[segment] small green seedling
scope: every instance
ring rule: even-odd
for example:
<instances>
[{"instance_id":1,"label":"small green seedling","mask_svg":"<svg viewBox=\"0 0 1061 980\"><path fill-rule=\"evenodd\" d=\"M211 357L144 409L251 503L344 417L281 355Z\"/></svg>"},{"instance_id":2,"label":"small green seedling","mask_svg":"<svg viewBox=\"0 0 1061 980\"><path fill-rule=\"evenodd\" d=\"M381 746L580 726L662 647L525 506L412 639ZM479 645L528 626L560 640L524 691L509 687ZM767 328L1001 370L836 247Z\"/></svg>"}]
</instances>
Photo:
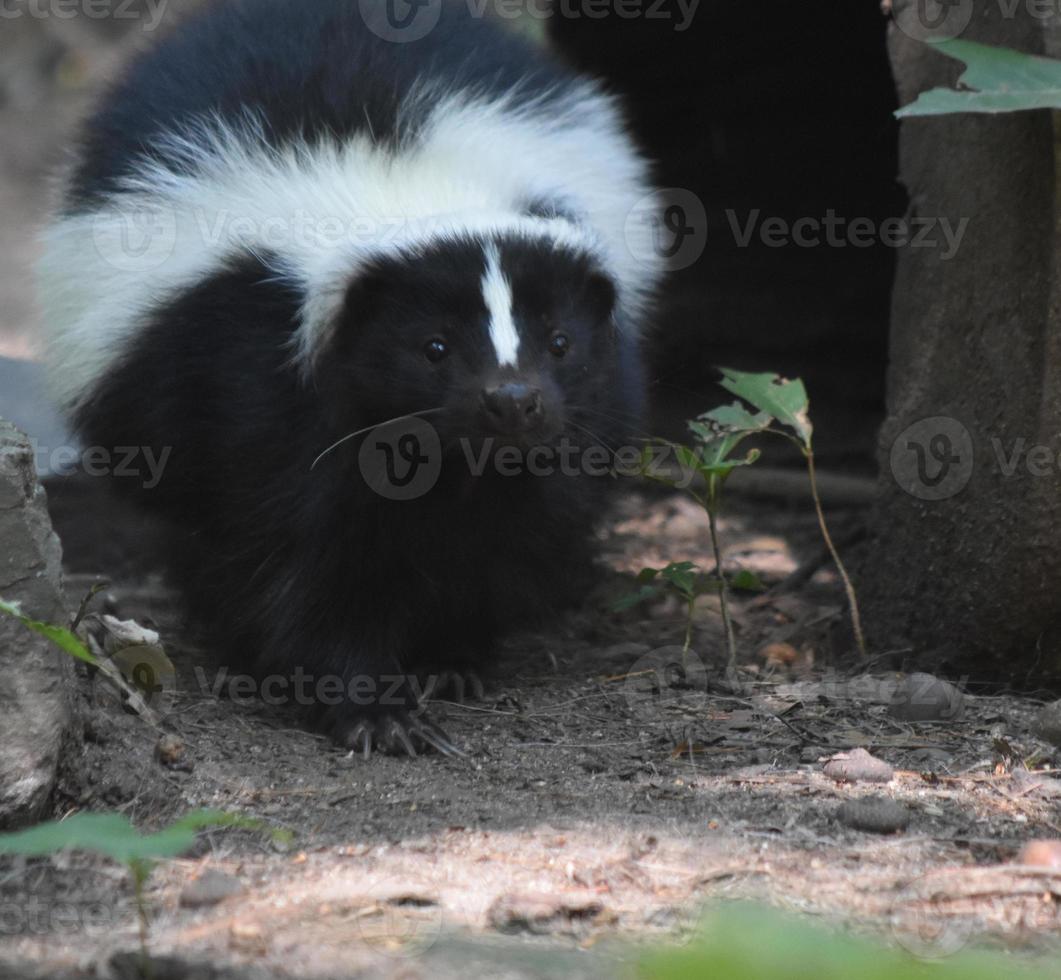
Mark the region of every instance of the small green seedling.
<instances>
[{"instance_id":1,"label":"small green seedling","mask_svg":"<svg viewBox=\"0 0 1061 980\"><path fill-rule=\"evenodd\" d=\"M745 439L765 430L772 420L767 414L753 415L738 404L721 410L721 422L703 418L687 423L696 441L693 447L659 440L647 447L642 455L641 476L687 492L707 513L715 567L713 581L695 576L696 566L687 563L673 564L662 570L645 569L638 578L644 583L669 570L671 574L663 576L664 582L686 602L688 614L684 650L688 651L691 634L693 608L697 597L711 591L718 592L728 654L728 673L733 677L736 666L736 640L728 603L728 585L723 571L722 553L717 524L722 504L722 492L726 481L735 469L751 465L759 458L760 452L755 448L742 457L734 455ZM673 451L681 470L700 476L703 485L672 479L656 471L653 446L664 446ZM751 573L741 573L742 588L761 588ZM632 604L653 596L643 585L641 592L630 598Z\"/></svg>"},{"instance_id":2,"label":"small green seedling","mask_svg":"<svg viewBox=\"0 0 1061 980\"><path fill-rule=\"evenodd\" d=\"M7 601L0 598L0 613L10 615L20 622L29 630L46 638L61 650L75 659L87 664L105 677L123 696L127 705L152 726L158 728L159 721L154 711L145 699L143 690L135 674L131 681L127 681L116 658L100 658L94 655L74 630L84 616L86 605L99 589L95 587L83 603L70 629L34 620L23 613L18 603Z\"/></svg>"},{"instance_id":3,"label":"small green seedling","mask_svg":"<svg viewBox=\"0 0 1061 980\"><path fill-rule=\"evenodd\" d=\"M724 368L721 383L724 388L757 409L759 414L754 417L757 432L780 435L799 447L807 465L811 492L822 537L840 575L848 601L854 634L860 654L864 660L867 654L856 592L832 539L824 515L817 483L812 437L813 429L809 416L809 399L802 381L784 379L773 373L747 373ZM734 433L753 434L746 431L745 412L739 402L707 412L692 424L705 424L709 431L737 427ZM774 427L775 421L781 428Z\"/></svg>"},{"instance_id":4,"label":"small green seedling","mask_svg":"<svg viewBox=\"0 0 1061 980\"><path fill-rule=\"evenodd\" d=\"M44 856L68 850L79 850L95 853L125 865L130 872L139 919L142 972L145 977L151 978L151 962L148 948L149 918L144 892L147 881L158 860L179 856L194 845L198 831L207 828L236 828L269 832L273 839L286 842L292 838L290 832L270 829L262 821L237 814L215 810L201 810L192 812L159 832L141 835L125 815L114 813L79 813L61 821L45 823L20 832L0 835L0 853L28 856Z\"/></svg>"},{"instance_id":5,"label":"small green seedling","mask_svg":"<svg viewBox=\"0 0 1061 980\"><path fill-rule=\"evenodd\" d=\"M760 450L753 448L742 456L736 453L745 439L763 435L779 435L796 444L805 460L820 531L842 580L849 605L855 639L864 660L866 649L856 593L847 571L835 547L824 516L817 482L813 444L813 428L809 416L809 399L801 379L786 380L772 373L748 373L722 368L721 385L743 401L720 406L687 423L695 443L691 446L655 439L642 453L640 476L688 493L707 513L715 570L709 588L696 576L697 566L687 562L668 565L665 569L644 569L639 576L640 589L617 605L622 610L668 590L677 594L686 604L688 614L684 652L688 651L695 600L707 591L718 591L728 651L728 676L735 677L736 641L728 603L728 591L733 588L756 590L763 588L754 575L744 570L728 582L722 570L722 553L717 526L725 483L736 469L752 465L760 458ZM684 476L692 475L694 480L673 478L657 470L654 450L660 446L672 450Z\"/></svg>"},{"instance_id":6,"label":"small green seedling","mask_svg":"<svg viewBox=\"0 0 1061 980\"><path fill-rule=\"evenodd\" d=\"M637 592L625 597L615 604L615 611L623 611L667 593L675 594L686 606L686 626L682 650L683 664L690 649L694 609L697 599L704 594L718 591L717 582L699 573L699 567L690 561L670 564L659 569L649 567L642 569L637 578L640 587Z\"/></svg>"}]
</instances>

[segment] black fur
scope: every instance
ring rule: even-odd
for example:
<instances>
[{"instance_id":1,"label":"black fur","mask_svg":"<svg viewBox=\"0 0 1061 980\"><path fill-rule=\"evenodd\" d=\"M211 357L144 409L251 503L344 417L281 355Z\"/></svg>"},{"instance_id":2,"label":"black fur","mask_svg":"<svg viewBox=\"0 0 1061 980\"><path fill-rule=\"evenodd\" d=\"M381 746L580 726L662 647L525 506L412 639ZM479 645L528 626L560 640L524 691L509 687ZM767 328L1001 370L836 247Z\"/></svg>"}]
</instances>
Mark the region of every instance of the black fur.
<instances>
[{"instance_id":1,"label":"black fur","mask_svg":"<svg viewBox=\"0 0 1061 980\"><path fill-rule=\"evenodd\" d=\"M398 107L415 86L435 82L463 89L515 92L516 100L559 96L564 81L572 77L545 53L481 17L468 17L464 2L443 2L440 21L425 37L409 43L392 43L367 29L357 0L214 0L157 47L134 63L84 131L80 159L66 203L70 213L86 210L116 188L116 181L134 171L137 159L148 147L164 161L179 167L181 161L154 145L156 138L210 112L234 121L250 112L266 120L265 136L277 146L299 138L341 137L370 131L378 141L396 143L400 140ZM407 112L401 117L403 132L416 127L420 117Z\"/></svg>"},{"instance_id":2,"label":"black fur","mask_svg":"<svg viewBox=\"0 0 1061 980\"><path fill-rule=\"evenodd\" d=\"M637 344L617 325L616 285L587 255L517 238L486 241L467 236L379 259L350 286L342 319L307 380L291 357L301 297L272 274L262 256L238 255L208 280L151 313L139 335L76 413L79 430L88 444L172 450L162 480L148 491L137 480L115 482L177 529L174 568L194 618L224 664L249 663L261 674L305 674L363 683L357 698L317 705L322 722L342 745L401 748L411 732L445 748L445 738L415 718L417 674L488 665L498 634L516 624L547 620L574 598L588 577L591 532L613 477L566 473L502 475L490 464L477 476L467 458L513 448L628 444L641 406ZM82 208L136 165L135 154L165 123L211 104L228 111L249 104L265 112L274 134L357 130L369 115L377 135L393 123L394 95L424 73L454 73L508 86L516 76L552 77L526 49L489 25L461 19L460 30L439 31L424 50L380 43L353 27L357 4L344 0L294 4L281 0L240 0L220 6L139 65L94 123L72 198ZM372 490L361 462L365 434L324 451L348 435L405 414L427 412L443 453L436 483L415 500L393 500ZM496 248L511 289L520 340L520 369L499 368L491 352L482 284L487 249ZM518 430L499 429L484 409L484 393L509 381L537 391L533 421ZM424 351L439 338L448 345L449 355L434 363Z\"/></svg>"}]
</instances>

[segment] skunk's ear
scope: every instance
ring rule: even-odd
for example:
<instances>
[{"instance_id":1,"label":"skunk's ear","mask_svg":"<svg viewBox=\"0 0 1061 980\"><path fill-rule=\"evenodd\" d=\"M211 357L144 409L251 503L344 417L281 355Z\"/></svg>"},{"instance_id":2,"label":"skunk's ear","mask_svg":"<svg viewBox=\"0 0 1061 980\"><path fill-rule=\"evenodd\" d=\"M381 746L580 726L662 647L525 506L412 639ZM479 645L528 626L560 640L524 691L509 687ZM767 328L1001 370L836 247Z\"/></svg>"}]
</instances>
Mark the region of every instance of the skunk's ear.
<instances>
[{"instance_id":1,"label":"skunk's ear","mask_svg":"<svg viewBox=\"0 0 1061 980\"><path fill-rule=\"evenodd\" d=\"M379 310L386 288L386 279L378 265L370 262L360 266L350 255L336 255L326 264L309 272L306 277L298 353L306 366L317 364L324 353L334 353L343 349L359 336L359 326Z\"/></svg>"}]
</instances>

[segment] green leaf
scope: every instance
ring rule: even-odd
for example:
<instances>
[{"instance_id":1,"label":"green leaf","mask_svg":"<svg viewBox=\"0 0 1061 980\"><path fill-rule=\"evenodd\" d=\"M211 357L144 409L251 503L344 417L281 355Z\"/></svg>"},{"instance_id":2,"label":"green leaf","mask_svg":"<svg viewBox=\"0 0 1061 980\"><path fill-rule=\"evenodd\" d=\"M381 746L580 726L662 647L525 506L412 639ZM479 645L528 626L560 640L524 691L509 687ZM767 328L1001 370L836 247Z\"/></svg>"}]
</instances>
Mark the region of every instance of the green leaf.
<instances>
[{"instance_id":1,"label":"green leaf","mask_svg":"<svg viewBox=\"0 0 1061 980\"><path fill-rule=\"evenodd\" d=\"M770 414L763 412L752 414L738 401L714 409L701 415L698 420L689 423L690 428L699 433L701 431L711 439L726 433L744 433L751 434L767 429L773 420Z\"/></svg>"},{"instance_id":2,"label":"green leaf","mask_svg":"<svg viewBox=\"0 0 1061 980\"><path fill-rule=\"evenodd\" d=\"M712 456L712 462L704 468L708 475L724 480L737 468L754 464L761 457L761 451L757 449L751 449L744 458L733 458L728 455L733 448L723 444L718 446L717 460L713 451Z\"/></svg>"},{"instance_id":3,"label":"green leaf","mask_svg":"<svg viewBox=\"0 0 1061 980\"><path fill-rule=\"evenodd\" d=\"M644 586L636 592L621 598L614 603L612 607L614 612L624 612L637 606L645 602L656 598L662 594L662 588L658 586Z\"/></svg>"},{"instance_id":4,"label":"green leaf","mask_svg":"<svg viewBox=\"0 0 1061 980\"><path fill-rule=\"evenodd\" d=\"M696 472L702 472L704 464L701 453L690 447L681 444L671 443L670 445L675 455L676 460L682 469L690 469Z\"/></svg>"},{"instance_id":5,"label":"green leaf","mask_svg":"<svg viewBox=\"0 0 1061 980\"><path fill-rule=\"evenodd\" d=\"M652 448L661 445L673 445L662 441L653 441L643 448L639 461L639 473L641 477L677 489L678 481L654 472L654 468L657 461Z\"/></svg>"},{"instance_id":6,"label":"green leaf","mask_svg":"<svg viewBox=\"0 0 1061 980\"><path fill-rule=\"evenodd\" d=\"M164 857L177 856L187 850L194 844L198 831L208 828L231 828L267 832L274 841L285 843L290 841L293 836L289 831L271 828L264 821L236 813L208 809L191 812L160 832L141 838L145 849L144 857Z\"/></svg>"},{"instance_id":7,"label":"green leaf","mask_svg":"<svg viewBox=\"0 0 1061 980\"><path fill-rule=\"evenodd\" d=\"M697 576L694 591L696 596L711 594L717 595L723 588L723 582L713 575L702 574Z\"/></svg>"},{"instance_id":8,"label":"green leaf","mask_svg":"<svg viewBox=\"0 0 1061 980\"><path fill-rule=\"evenodd\" d=\"M759 458L760 451L752 449L743 459L731 456L746 438L766 430L774 419L763 412L753 416L738 402L709 411L686 424L701 443L697 452L700 460L699 472L706 478L713 477L723 482L736 467L751 465Z\"/></svg>"},{"instance_id":9,"label":"green leaf","mask_svg":"<svg viewBox=\"0 0 1061 980\"><path fill-rule=\"evenodd\" d=\"M660 576L667 584L671 588L687 600L695 598L696 594L696 575L697 567L693 562L672 563L660 570Z\"/></svg>"},{"instance_id":10,"label":"green leaf","mask_svg":"<svg viewBox=\"0 0 1061 980\"><path fill-rule=\"evenodd\" d=\"M802 381L798 379L789 380L772 373L747 373L723 367L721 385L727 390L748 402L761 412L767 413L781 424L793 429L804 446L810 448L813 428L809 419L809 399Z\"/></svg>"},{"instance_id":11,"label":"green leaf","mask_svg":"<svg viewBox=\"0 0 1061 980\"><path fill-rule=\"evenodd\" d=\"M28 629L44 637L73 657L94 666L98 666L97 660L77 636L68 629L33 620L22 614L21 610L17 604L0 599L0 611L16 618Z\"/></svg>"},{"instance_id":12,"label":"green leaf","mask_svg":"<svg viewBox=\"0 0 1061 980\"><path fill-rule=\"evenodd\" d=\"M78 813L62 821L45 823L17 833L0 835L0 853L40 856L70 849L89 851L128 865L155 859L178 856L194 846L198 830L208 827L236 827L255 830L267 829L263 822L237 814L214 810L200 810L189 814L163 830L149 835L140 835L125 815L114 813ZM276 831L273 835L279 839L291 836L284 831Z\"/></svg>"},{"instance_id":13,"label":"green leaf","mask_svg":"<svg viewBox=\"0 0 1061 980\"><path fill-rule=\"evenodd\" d=\"M641 570L636 580L643 585L640 590L619 600L612 608L616 611L623 611L662 594L665 589L670 589L688 601L693 599L704 590L698 588L698 567L694 562L685 561L670 564L660 569L648 567Z\"/></svg>"},{"instance_id":14,"label":"green leaf","mask_svg":"<svg viewBox=\"0 0 1061 980\"><path fill-rule=\"evenodd\" d=\"M0 836L0 853L40 856L68 849L89 850L126 863L131 856L130 847L135 852L136 833L127 817L116 813L78 813L63 821L45 823L17 833Z\"/></svg>"},{"instance_id":15,"label":"green leaf","mask_svg":"<svg viewBox=\"0 0 1061 980\"><path fill-rule=\"evenodd\" d=\"M1056 961L1047 956L1026 963L1007 955L971 949L937 962L920 961L902 949L817 926L803 919L744 904L728 904L715 910L688 943L646 954L635 967L634 976L650 980L699 980L718 977L727 980L890 980L995 980L1002 976L1020 980L1042 980L1057 976ZM938 919L945 933L948 920L939 915Z\"/></svg>"},{"instance_id":16,"label":"green leaf","mask_svg":"<svg viewBox=\"0 0 1061 980\"><path fill-rule=\"evenodd\" d=\"M900 118L931 116L961 112L996 113L1038 109L1061 109L1061 61L963 40L933 41L935 47L949 57L964 62L968 67L958 80L963 90L937 88L921 94L916 101L898 110L895 115Z\"/></svg>"},{"instance_id":17,"label":"green leaf","mask_svg":"<svg viewBox=\"0 0 1061 980\"><path fill-rule=\"evenodd\" d=\"M757 575L749 570L745 569L740 571L729 580L729 586L733 589L745 591L760 592L765 591L766 587Z\"/></svg>"}]
</instances>

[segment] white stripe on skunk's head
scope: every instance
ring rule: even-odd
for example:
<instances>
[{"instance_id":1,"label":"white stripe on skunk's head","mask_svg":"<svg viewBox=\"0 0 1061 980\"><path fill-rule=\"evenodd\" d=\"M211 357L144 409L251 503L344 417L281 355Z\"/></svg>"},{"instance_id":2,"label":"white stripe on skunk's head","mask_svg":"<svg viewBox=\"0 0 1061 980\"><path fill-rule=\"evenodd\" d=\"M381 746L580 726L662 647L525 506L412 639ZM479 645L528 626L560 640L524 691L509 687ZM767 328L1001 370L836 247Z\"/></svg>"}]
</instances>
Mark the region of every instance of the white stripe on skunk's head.
<instances>
[{"instance_id":1,"label":"white stripe on skunk's head","mask_svg":"<svg viewBox=\"0 0 1061 980\"><path fill-rule=\"evenodd\" d=\"M481 243L485 269L482 275L482 294L495 314L492 328L503 357L511 360L519 343L505 306L511 303L510 287L501 269L496 240L523 242L543 251L554 251L559 256L579 256L605 267L604 251L592 231L564 218L544 218L526 214L466 212L403 222L389 236L385 243L371 241L359 246L319 251L314 261L300 266L283 263L282 277L303 292L302 323L297 335L297 358L306 369L312 369L325 349L342 314L345 295L366 269L393 258L408 263L414 269L422 267L425 258L448 246L456 248L472 240Z\"/></svg>"},{"instance_id":2,"label":"white stripe on skunk's head","mask_svg":"<svg viewBox=\"0 0 1061 980\"><path fill-rule=\"evenodd\" d=\"M156 311L225 268L235 256L253 254L303 295L301 322L294 340L295 354L307 371L317 360L342 314L346 293L365 269L392 256L412 260L446 242L503 240L538 243L561 254L591 257L612 280L625 323L633 323L660 276L651 245L631 240L629 218L649 191L644 163L628 142L613 103L590 85L575 85L564 101L538 104L419 93L416 99L433 101L430 113L395 145L378 144L367 134L342 141L272 147L254 119L235 125L211 119L160 141L134 172L90 210L61 215L46 232L38 276L54 384L59 400L71 406L83 400ZM503 306L505 278L482 268L496 306ZM499 314L495 334L509 359L514 341L510 326Z\"/></svg>"},{"instance_id":3,"label":"white stripe on skunk's head","mask_svg":"<svg viewBox=\"0 0 1061 980\"><path fill-rule=\"evenodd\" d=\"M491 242L486 251L486 271L482 279L482 291L487 311L490 337L500 366L517 366L520 340L519 332L515 324L513 309L514 301L511 285L503 272L498 247Z\"/></svg>"},{"instance_id":4,"label":"white stripe on skunk's head","mask_svg":"<svg viewBox=\"0 0 1061 980\"><path fill-rule=\"evenodd\" d=\"M315 388L325 394L330 410L353 430L364 425L357 420L397 418L427 411L443 443L555 446L562 437L577 443L603 428L613 432L616 422L630 411L626 353L630 342L617 330L617 285L598 257L574 241L565 244L520 230L446 237L407 251L381 255L363 267L347 288L340 311L315 359Z\"/></svg>"}]
</instances>

